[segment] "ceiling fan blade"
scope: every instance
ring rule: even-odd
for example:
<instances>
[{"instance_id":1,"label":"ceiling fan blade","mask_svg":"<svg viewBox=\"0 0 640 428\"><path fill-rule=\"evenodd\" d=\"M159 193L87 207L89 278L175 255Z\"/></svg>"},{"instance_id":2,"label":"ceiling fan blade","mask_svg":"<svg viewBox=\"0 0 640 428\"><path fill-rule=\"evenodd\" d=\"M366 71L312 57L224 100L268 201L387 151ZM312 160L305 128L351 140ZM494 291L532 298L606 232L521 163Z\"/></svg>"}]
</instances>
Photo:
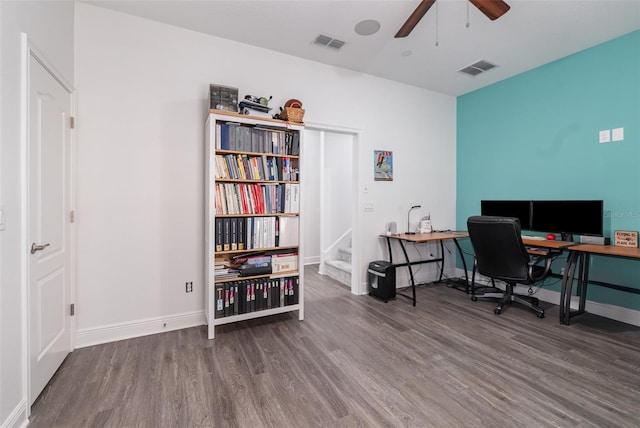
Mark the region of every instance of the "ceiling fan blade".
<instances>
[{"instance_id":1,"label":"ceiling fan blade","mask_svg":"<svg viewBox=\"0 0 640 428\"><path fill-rule=\"evenodd\" d=\"M508 4L501 0L468 0L491 20L495 20L500 17L508 11L509 11L510 7Z\"/></svg>"},{"instance_id":2,"label":"ceiling fan blade","mask_svg":"<svg viewBox=\"0 0 640 428\"><path fill-rule=\"evenodd\" d=\"M408 36L422 18L435 2L437 0L422 0L418 6L394 36L396 38L402 38Z\"/></svg>"}]
</instances>

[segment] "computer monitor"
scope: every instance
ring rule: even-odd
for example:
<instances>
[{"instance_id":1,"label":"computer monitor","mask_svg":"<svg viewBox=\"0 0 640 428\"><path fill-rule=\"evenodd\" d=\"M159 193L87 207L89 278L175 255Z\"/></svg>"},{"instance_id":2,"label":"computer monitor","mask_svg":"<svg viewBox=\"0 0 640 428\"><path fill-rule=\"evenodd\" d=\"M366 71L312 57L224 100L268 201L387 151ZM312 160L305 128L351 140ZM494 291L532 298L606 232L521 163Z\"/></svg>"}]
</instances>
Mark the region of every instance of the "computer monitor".
<instances>
[{"instance_id":1,"label":"computer monitor","mask_svg":"<svg viewBox=\"0 0 640 428\"><path fill-rule=\"evenodd\" d=\"M507 217L514 217L519 219L521 229L528 230L531 228L531 201L517 200L481 200L481 215L485 215Z\"/></svg>"},{"instance_id":2,"label":"computer monitor","mask_svg":"<svg viewBox=\"0 0 640 428\"><path fill-rule=\"evenodd\" d=\"M531 231L561 233L563 236L563 240L573 240L572 234L580 235L603 236L603 223L604 217L602 200L550 200L548 201L532 201Z\"/></svg>"}]
</instances>

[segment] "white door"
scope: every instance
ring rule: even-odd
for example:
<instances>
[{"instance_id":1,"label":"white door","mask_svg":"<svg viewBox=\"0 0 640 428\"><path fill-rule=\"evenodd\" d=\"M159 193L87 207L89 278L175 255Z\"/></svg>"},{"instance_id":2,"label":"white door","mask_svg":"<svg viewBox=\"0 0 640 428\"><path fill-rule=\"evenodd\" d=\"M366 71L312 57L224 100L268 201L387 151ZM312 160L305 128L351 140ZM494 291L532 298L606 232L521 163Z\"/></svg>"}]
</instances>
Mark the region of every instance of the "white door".
<instances>
[{"instance_id":1,"label":"white door","mask_svg":"<svg viewBox=\"0 0 640 428\"><path fill-rule=\"evenodd\" d=\"M30 405L34 402L71 349L71 323L70 308L71 300L70 238L71 140L70 133L71 93L31 53L28 65L28 226L29 324L30 390Z\"/></svg>"}]
</instances>

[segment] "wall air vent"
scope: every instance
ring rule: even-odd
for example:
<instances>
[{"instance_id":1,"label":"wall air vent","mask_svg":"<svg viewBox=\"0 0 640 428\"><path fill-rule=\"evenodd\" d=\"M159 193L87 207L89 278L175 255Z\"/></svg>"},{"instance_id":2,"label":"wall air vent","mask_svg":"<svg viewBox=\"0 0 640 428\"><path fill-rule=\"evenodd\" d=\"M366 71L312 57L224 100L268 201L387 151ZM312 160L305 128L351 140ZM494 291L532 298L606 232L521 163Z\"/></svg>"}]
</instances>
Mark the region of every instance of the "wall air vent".
<instances>
[{"instance_id":1,"label":"wall air vent","mask_svg":"<svg viewBox=\"0 0 640 428\"><path fill-rule=\"evenodd\" d=\"M473 76L477 76L477 75L496 67L497 66L484 60L480 60L457 71L459 72Z\"/></svg>"},{"instance_id":2,"label":"wall air vent","mask_svg":"<svg viewBox=\"0 0 640 428\"><path fill-rule=\"evenodd\" d=\"M314 44L323 46L337 50L341 49L347 42L321 34L317 36L313 42Z\"/></svg>"}]
</instances>

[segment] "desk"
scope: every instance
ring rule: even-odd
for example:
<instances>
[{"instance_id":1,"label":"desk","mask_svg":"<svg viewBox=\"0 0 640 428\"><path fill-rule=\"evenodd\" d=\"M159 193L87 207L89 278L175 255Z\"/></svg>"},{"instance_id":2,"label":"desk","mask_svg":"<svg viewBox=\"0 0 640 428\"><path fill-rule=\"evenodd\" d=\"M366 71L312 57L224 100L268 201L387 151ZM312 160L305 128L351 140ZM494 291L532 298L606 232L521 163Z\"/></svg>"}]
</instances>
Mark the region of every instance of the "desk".
<instances>
[{"instance_id":1,"label":"desk","mask_svg":"<svg viewBox=\"0 0 640 428\"><path fill-rule=\"evenodd\" d=\"M457 239L469 237L468 233L451 231L452 232L435 232L429 233L407 234L379 235L386 239L389 253L389 261L395 267L407 266L409 271L412 293L412 297L399 293L398 294L411 299L414 307L416 303L415 281L411 265L428 263L441 262L440 269L440 273L438 282L442 281L444 268L444 247L443 242L446 240L453 240L460 255L464 266L466 289L468 293L469 285L466 263L461 249ZM405 247L405 242L420 243L439 242L441 251L441 257L423 260L413 261L410 260ZM398 241L401 247L406 263L394 264L391 243L392 239Z\"/></svg>"},{"instance_id":2,"label":"desk","mask_svg":"<svg viewBox=\"0 0 640 428\"><path fill-rule=\"evenodd\" d=\"M560 252L564 249L575 245L575 243L570 241L544 240L535 240L524 238L522 240L524 245L527 247L539 248L543 248L549 250L556 250ZM538 252L535 250L529 250L530 254L542 255L546 255L546 252Z\"/></svg>"},{"instance_id":3,"label":"desk","mask_svg":"<svg viewBox=\"0 0 640 428\"><path fill-rule=\"evenodd\" d=\"M528 239L523 237L522 241L526 248L529 255L540 257L552 257L561 253L567 248L576 245L571 241L545 240ZM475 283L475 265L474 267L471 285L472 293L472 300L476 297L475 292L476 288ZM492 279L491 286L482 286L478 288L487 288L496 289L495 285ZM497 293L495 296L492 295L488 297L498 297ZM478 295L477 297L482 297L482 295Z\"/></svg>"},{"instance_id":4,"label":"desk","mask_svg":"<svg viewBox=\"0 0 640 428\"><path fill-rule=\"evenodd\" d=\"M591 254L634 259L640 259L640 248L605 245L581 244L570 247L561 286L560 321L562 324L569 325L571 318L585 312L586 294L589 281L589 265ZM577 279L577 293L579 297L579 307L577 311L571 311L570 305L576 265L579 269ZM623 286L597 281L590 281L593 283L601 286L631 293L640 294L640 289Z\"/></svg>"}]
</instances>

